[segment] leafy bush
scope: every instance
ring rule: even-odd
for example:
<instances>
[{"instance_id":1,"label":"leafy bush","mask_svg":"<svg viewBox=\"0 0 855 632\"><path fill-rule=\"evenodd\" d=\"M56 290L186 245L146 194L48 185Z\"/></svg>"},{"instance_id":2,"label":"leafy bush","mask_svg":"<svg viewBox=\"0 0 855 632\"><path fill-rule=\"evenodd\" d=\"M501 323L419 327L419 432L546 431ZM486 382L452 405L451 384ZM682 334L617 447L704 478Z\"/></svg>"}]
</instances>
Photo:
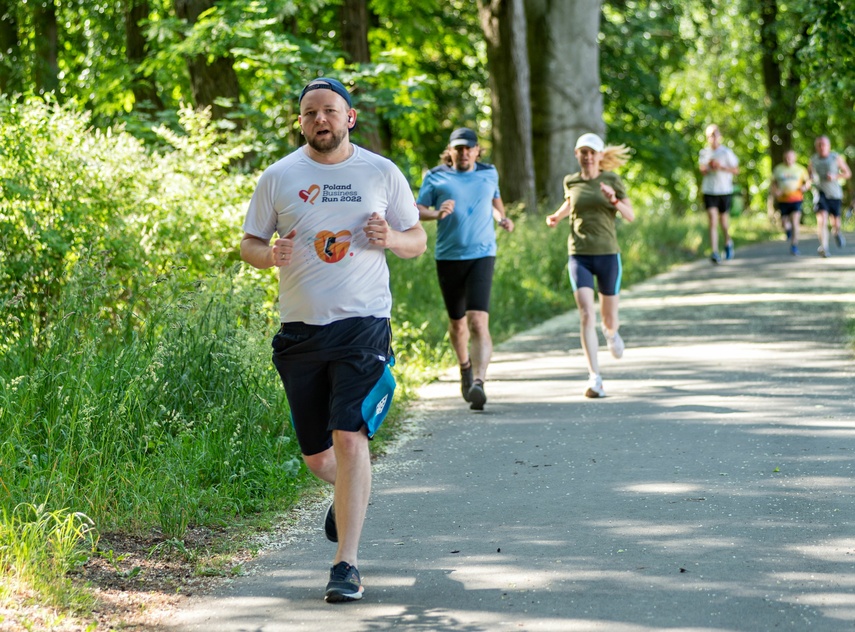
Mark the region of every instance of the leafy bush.
<instances>
[{"instance_id":1,"label":"leafy bush","mask_svg":"<svg viewBox=\"0 0 855 632\"><path fill-rule=\"evenodd\" d=\"M138 290L175 266L183 266L196 275L204 275L223 261L236 260L237 221L251 194L252 181L239 174L228 174L224 169L239 153L241 148L228 145L211 126L207 115L181 110L183 136L160 127L157 131L170 151L150 152L132 136L120 131L90 130L88 114L35 100L16 105L0 98L0 303L7 320L0 351L19 339L38 341L61 294L69 270L86 250L109 263L102 270L107 282L121 288L114 301L104 306L105 311L118 311L128 305L143 313L147 307L138 301Z\"/></svg>"}]
</instances>

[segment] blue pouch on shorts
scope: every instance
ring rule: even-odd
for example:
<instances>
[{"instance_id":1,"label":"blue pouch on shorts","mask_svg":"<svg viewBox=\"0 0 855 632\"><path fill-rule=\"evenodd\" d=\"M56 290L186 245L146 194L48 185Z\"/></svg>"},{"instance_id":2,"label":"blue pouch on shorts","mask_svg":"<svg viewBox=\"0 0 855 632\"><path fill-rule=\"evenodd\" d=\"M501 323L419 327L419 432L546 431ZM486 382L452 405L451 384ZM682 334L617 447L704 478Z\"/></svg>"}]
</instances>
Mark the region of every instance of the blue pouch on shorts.
<instances>
[{"instance_id":1,"label":"blue pouch on shorts","mask_svg":"<svg viewBox=\"0 0 855 632\"><path fill-rule=\"evenodd\" d=\"M385 366L383 374L362 403L362 416L368 430L368 439L372 438L384 420L391 405L396 385L391 369L395 362L394 357L390 357L389 361Z\"/></svg>"}]
</instances>

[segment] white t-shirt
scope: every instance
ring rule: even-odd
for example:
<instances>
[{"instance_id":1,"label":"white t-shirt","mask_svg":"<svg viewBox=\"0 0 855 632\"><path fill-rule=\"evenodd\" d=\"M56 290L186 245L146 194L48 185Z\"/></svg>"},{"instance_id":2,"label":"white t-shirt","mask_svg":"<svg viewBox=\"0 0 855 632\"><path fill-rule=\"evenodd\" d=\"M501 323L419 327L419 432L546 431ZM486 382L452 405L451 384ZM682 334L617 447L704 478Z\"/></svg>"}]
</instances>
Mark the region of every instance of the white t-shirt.
<instances>
[{"instance_id":1,"label":"white t-shirt","mask_svg":"<svg viewBox=\"0 0 855 632\"><path fill-rule=\"evenodd\" d=\"M309 158L302 147L269 167L263 172L250 202L243 230L268 242L276 232L283 237L296 228L291 264L280 268L280 322L299 322L321 325L351 317L391 317L392 300L384 248L370 245L363 229L375 211L396 231L405 231L418 224L418 212L412 192L403 174L390 160L354 145L354 154L345 161L332 165L320 164Z\"/></svg>"},{"instance_id":2,"label":"white t-shirt","mask_svg":"<svg viewBox=\"0 0 855 632\"><path fill-rule=\"evenodd\" d=\"M710 195L725 195L733 193L733 174L729 172L716 169L709 172L703 176L702 185L702 193ZM734 168L738 166L738 160L732 150L727 147L721 145L714 150L708 147L703 148L700 152L699 157L699 163L702 167L708 165L713 158L722 166L730 168Z\"/></svg>"}]
</instances>

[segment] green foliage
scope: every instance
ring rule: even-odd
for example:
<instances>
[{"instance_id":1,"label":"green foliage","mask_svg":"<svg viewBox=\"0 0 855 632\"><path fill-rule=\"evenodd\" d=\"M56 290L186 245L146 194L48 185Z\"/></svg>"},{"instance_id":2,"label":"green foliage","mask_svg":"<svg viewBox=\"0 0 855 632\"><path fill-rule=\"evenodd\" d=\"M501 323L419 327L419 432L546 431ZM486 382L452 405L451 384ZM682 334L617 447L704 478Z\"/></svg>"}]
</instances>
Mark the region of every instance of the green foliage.
<instances>
[{"instance_id":1,"label":"green foliage","mask_svg":"<svg viewBox=\"0 0 855 632\"><path fill-rule=\"evenodd\" d=\"M186 108L180 111L181 133L162 127L157 130L165 150L149 153L137 139L121 131L90 129L89 115L34 99L17 105L0 98L0 300L9 321L0 348L17 339L31 336L36 341L60 295L67 274L85 249L108 263L103 269L106 284L117 286L117 300L104 307L106 311L129 305L145 314L146 306L140 302L137 290L178 265L197 275L205 274L214 262L236 261L235 217L241 216L253 184L240 174L227 175L225 168L242 150L224 141L206 117Z\"/></svg>"},{"instance_id":2,"label":"green foliage","mask_svg":"<svg viewBox=\"0 0 855 632\"><path fill-rule=\"evenodd\" d=\"M694 47L694 43L684 38L680 31L680 23L684 16L682 3L656 0L626 1L604 2L600 36L601 74L604 102L604 118L608 131L608 144L625 144L633 150L633 157L626 176L637 185L652 185L668 193L667 203L680 213L692 203L695 146L686 135L679 104L666 100L664 85L671 74L682 70L687 56ZM656 141L650 142L653 134Z\"/></svg>"}]
</instances>

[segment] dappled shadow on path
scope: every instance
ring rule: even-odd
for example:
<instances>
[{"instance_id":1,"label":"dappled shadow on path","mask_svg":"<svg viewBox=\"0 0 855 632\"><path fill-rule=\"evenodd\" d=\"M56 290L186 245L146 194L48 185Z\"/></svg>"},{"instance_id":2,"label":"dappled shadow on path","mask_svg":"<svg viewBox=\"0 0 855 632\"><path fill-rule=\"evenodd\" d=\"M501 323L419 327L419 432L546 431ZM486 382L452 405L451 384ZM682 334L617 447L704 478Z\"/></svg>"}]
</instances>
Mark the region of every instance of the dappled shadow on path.
<instances>
[{"instance_id":1,"label":"dappled shadow on path","mask_svg":"<svg viewBox=\"0 0 855 632\"><path fill-rule=\"evenodd\" d=\"M410 442L379 464L363 541L360 567L366 587L365 601L336 608L322 604L316 549L291 549L262 581L244 582L226 611L227 623L204 630L444 630L465 632L503 630L651 632L655 630L842 630L855 619L855 457L855 361L844 343L844 319L855 312L855 257L787 259L782 243L738 253L739 259L716 268L702 261L626 291L621 310L627 350L620 362L600 354L608 398L589 401L582 396L587 375L578 342L578 320L572 311L500 346L490 367L487 410L474 414L461 399L454 372L424 389L420 420Z\"/></svg>"}]
</instances>

